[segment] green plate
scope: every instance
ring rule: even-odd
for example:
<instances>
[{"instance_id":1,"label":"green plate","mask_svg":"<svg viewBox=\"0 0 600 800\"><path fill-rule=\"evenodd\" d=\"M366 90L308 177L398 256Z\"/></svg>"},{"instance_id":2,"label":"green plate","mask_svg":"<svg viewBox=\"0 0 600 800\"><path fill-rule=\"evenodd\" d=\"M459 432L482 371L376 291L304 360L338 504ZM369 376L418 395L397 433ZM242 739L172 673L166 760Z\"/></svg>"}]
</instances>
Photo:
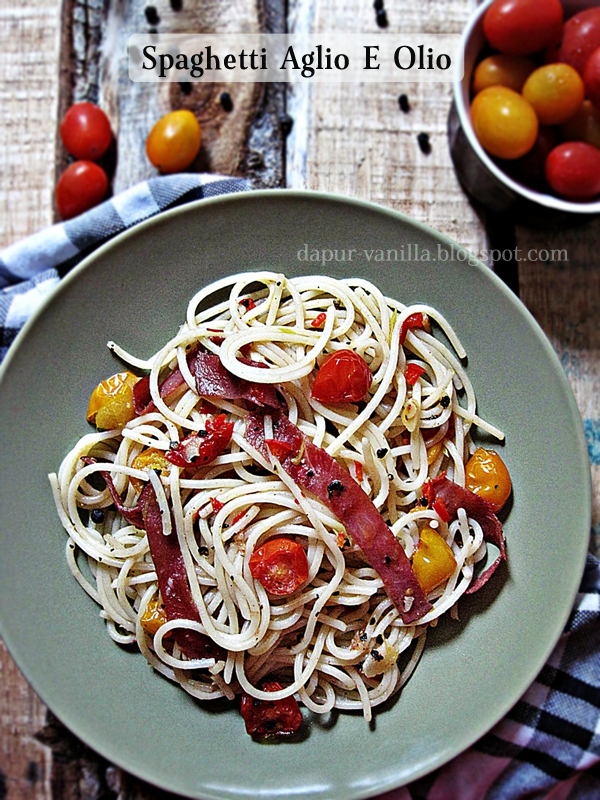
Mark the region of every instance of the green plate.
<instances>
[{"instance_id":1,"label":"green plate","mask_svg":"<svg viewBox=\"0 0 600 800\"><path fill-rule=\"evenodd\" d=\"M590 526L590 474L585 440L574 397L552 348L527 310L486 267L473 261L457 244L401 215L366 203L312 193L268 191L208 200L165 213L108 243L73 271L16 340L0 376L0 632L22 672L52 711L80 738L111 761L154 784L195 798L332 798L342 800L371 796L419 777L464 750L501 718L531 683L559 637L575 597L584 564ZM371 727L353 713L312 720L302 741L265 746L248 738L236 709L203 706L151 670L141 654L122 649L108 638L96 607L72 579L64 558L65 536L54 509L47 475L88 427L85 421L86 402L97 381L120 367L105 345L112 338L133 353L148 356L177 331L190 297L202 286L235 271L274 268L291 275L322 274L369 277L387 294L406 303L423 300L441 310L455 328L469 355L469 371L483 416L506 432L504 456L514 483L514 501L505 524L509 562L480 593L460 602L461 622L445 619L432 633L417 671L399 697L377 713Z\"/></svg>"}]
</instances>

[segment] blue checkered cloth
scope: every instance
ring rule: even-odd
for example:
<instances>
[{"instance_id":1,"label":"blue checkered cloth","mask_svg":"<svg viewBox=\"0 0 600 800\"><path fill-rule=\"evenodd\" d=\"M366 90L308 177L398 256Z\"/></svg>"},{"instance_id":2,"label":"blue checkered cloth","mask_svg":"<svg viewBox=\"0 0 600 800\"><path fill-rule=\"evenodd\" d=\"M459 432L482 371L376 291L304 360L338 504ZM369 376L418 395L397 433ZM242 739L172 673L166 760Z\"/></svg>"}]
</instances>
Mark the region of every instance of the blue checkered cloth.
<instances>
[{"instance_id":1,"label":"blue checkered cloth","mask_svg":"<svg viewBox=\"0 0 600 800\"><path fill-rule=\"evenodd\" d=\"M409 786L384 794L379 800L592 800L600 800L600 564L590 554L572 615L558 644L536 680L505 718L475 745L443 767ZM0 318L1 334L0 361L26 320L55 288L62 276L97 247L124 230L163 211L189 201L249 189L249 182L220 176L187 174L149 179L73 220L58 224L0 252Z\"/></svg>"}]
</instances>

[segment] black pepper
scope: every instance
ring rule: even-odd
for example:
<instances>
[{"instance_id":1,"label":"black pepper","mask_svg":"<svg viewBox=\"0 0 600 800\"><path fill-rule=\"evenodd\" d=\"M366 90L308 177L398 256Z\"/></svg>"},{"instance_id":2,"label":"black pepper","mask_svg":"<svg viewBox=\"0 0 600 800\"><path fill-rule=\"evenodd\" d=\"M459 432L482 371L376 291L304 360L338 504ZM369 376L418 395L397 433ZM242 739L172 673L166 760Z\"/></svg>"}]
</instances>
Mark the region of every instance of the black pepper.
<instances>
[{"instance_id":1,"label":"black pepper","mask_svg":"<svg viewBox=\"0 0 600 800\"><path fill-rule=\"evenodd\" d=\"M372 617L369 624L374 625L376 621L374 617Z\"/></svg>"},{"instance_id":2,"label":"black pepper","mask_svg":"<svg viewBox=\"0 0 600 800\"><path fill-rule=\"evenodd\" d=\"M197 432L197 436L201 438L206 438L204 437L208 436L208 432L206 429L202 429L198 431Z\"/></svg>"},{"instance_id":3,"label":"black pepper","mask_svg":"<svg viewBox=\"0 0 600 800\"><path fill-rule=\"evenodd\" d=\"M149 25L158 25L160 21L160 18L157 11L156 7L152 5L145 7L145 13L146 19Z\"/></svg>"},{"instance_id":4,"label":"black pepper","mask_svg":"<svg viewBox=\"0 0 600 800\"><path fill-rule=\"evenodd\" d=\"M385 456L388 452L388 448L379 448L376 452L377 457L381 459L385 457Z\"/></svg>"},{"instance_id":5,"label":"black pepper","mask_svg":"<svg viewBox=\"0 0 600 800\"><path fill-rule=\"evenodd\" d=\"M204 546L199 547L199 551L200 555L208 555L209 551L208 547Z\"/></svg>"},{"instance_id":6,"label":"black pepper","mask_svg":"<svg viewBox=\"0 0 600 800\"><path fill-rule=\"evenodd\" d=\"M292 131L294 119L288 114L284 114L280 119L280 126L283 136L287 137Z\"/></svg>"},{"instance_id":7,"label":"black pepper","mask_svg":"<svg viewBox=\"0 0 600 800\"><path fill-rule=\"evenodd\" d=\"M105 518L105 512L101 509L93 509L91 513L91 521L97 524L103 522Z\"/></svg>"},{"instance_id":8,"label":"black pepper","mask_svg":"<svg viewBox=\"0 0 600 800\"><path fill-rule=\"evenodd\" d=\"M422 132L417 135L418 144L420 149L423 154L427 155L431 153L431 146L429 134Z\"/></svg>"},{"instance_id":9,"label":"black pepper","mask_svg":"<svg viewBox=\"0 0 600 800\"><path fill-rule=\"evenodd\" d=\"M376 22L379 28L384 28L388 27L388 21L387 14L384 7L376 12Z\"/></svg>"},{"instance_id":10,"label":"black pepper","mask_svg":"<svg viewBox=\"0 0 600 800\"><path fill-rule=\"evenodd\" d=\"M335 480L329 484L327 488L328 492L328 496L331 501L334 493L341 493L345 488L341 481Z\"/></svg>"},{"instance_id":11,"label":"black pepper","mask_svg":"<svg viewBox=\"0 0 600 800\"><path fill-rule=\"evenodd\" d=\"M307 479L308 478L312 478L314 475L314 471L311 469L309 469L306 474Z\"/></svg>"},{"instance_id":12,"label":"black pepper","mask_svg":"<svg viewBox=\"0 0 600 800\"><path fill-rule=\"evenodd\" d=\"M451 402L450 397L446 395L445 395L441 398L440 403L443 408L447 408L450 406Z\"/></svg>"},{"instance_id":13,"label":"black pepper","mask_svg":"<svg viewBox=\"0 0 600 800\"><path fill-rule=\"evenodd\" d=\"M174 440L170 442L170 449L174 450L178 448L179 444L179 442Z\"/></svg>"},{"instance_id":14,"label":"black pepper","mask_svg":"<svg viewBox=\"0 0 600 800\"><path fill-rule=\"evenodd\" d=\"M184 95L188 96L192 93L193 87L192 83L187 81L185 82L179 82L179 85L180 89Z\"/></svg>"},{"instance_id":15,"label":"black pepper","mask_svg":"<svg viewBox=\"0 0 600 800\"><path fill-rule=\"evenodd\" d=\"M364 632L360 634L360 641L364 641L363 642L368 640L368 635L365 633L367 632Z\"/></svg>"},{"instance_id":16,"label":"black pepper","mask_svg":"<svg viewBox=\"0 0 600 800\"><path fill-rule=\"evenodd\" d=\"M391 557L386 555L384 559L385 564L388 565L391 563Z\"/></svg>"},{"instance_id":17,"label":"black pepper","mask_svg":"<svg viewBox=\"0 0 600 800\"><path fill-rule=\"evenodd\" d=\"M405 113L409 113L410 109L410 105L409 100L407 95L403 93L399 96L398 101L401 112L402 111Z\"/></svg>"},{"instance_id":18,"label":"black pepper","mask_svg":"<svg viewBox=\"0 0 600 800\"><path fill-rule=\"evenodd\" d=\"M384 640L382 634L379 634L376 638L377 644L382 645Z\"/></svg>"},{"instance_id":19,"label":"black pepper","mask_svg":"<svg viewBox=\"0 0 600 800\"><path fill-rule=\"evenodd\" d=\"M373 657L375 661L379 662L383 660L384 656L377 650L372 650L371 652L371 656Z\"/></svg>"},{"instance_id":20,"label":"black pepper","mask_svg":"<svg viewBox=\"0 0 600 800\"><path fill-rule=\"evenodd\" d=\"M183 0L170 0L170 3L172 10L177 12L182 10L183 6Z\"/></svg>"},{"instance_id":21,"label":"black pepper","mask_svg":"<svg viewBox=\"0 0 600 800\"><path fill-rule=\"evenodd\" d=\"M373 6L375 10L375 11L379 11L383 9L384 8L384 4L383 0L374 0Z\"/></svg>"},{"instance_id":22,"label":"black pepper","mask_svg":"<svg viewBox=\"0 0 600 800\"><path fill-rule=\"evenodd\" d=\"M220 103L222 107L225 112L229 112L233 110L233 102L231 96L229 92L222 92L219 99Z\"/></svg>"}]
</instances>

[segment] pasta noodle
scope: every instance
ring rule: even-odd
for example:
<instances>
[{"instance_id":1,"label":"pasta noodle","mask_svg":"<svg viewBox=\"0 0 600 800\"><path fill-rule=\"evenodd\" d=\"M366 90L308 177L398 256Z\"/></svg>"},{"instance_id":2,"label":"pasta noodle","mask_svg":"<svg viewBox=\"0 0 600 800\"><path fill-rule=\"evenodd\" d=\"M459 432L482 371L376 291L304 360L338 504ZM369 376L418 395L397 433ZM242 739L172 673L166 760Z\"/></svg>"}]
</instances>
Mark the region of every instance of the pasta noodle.
<instances>
[{"instance_id":1,"label":"pasta noodle","mask_svg":"<svg viewBox=\"0 0 600 800\"><path fill-rule=\"evenodd\" d=\"M461 360L466 355L450 324L433 308L421 304L408 306L386 297L371 283L357 278L338 280L323 276L292 278L268 271L237 274L202 289L190 301L183 327L158 353L146 360L134 357L113 342L110 349L133 368L148 370L152 407L116 429L85 434L50 478L60 519L67 533L67 563L75 578L100 607L109 634L117 643L136 645L153 668L199 699L208 700L245 693L260 700L296 696L311 712L326 713L332 709L361 710L366 717L402 687L418 663L428 626L456 605L473 580L475 565L487 556L482 527L462 509L451 523L420 503L425 483L445 472L456 484L465 485L465 464L475 448L470 435L472 425L500 439L503 433L477 416L475 395ZM253 405L246 400L199 396L188 355L198 344L238 378L259 386L275 385L284 401L284 413L309 441L328 452L359 483L411 559L424 526L439 532L451 549L457 565L451 575L427 595L432 608L416 622L407 625L387 593L383 581L326 503L302 491L275 456L267 457L245 437L246 418ZM127 506L134 507L141 486L150 481L162 514L163 535L177 538L199 620L164 619L153 635L143 624L144 615L160 599L156 572L145 531L125 521L98 472L108 472ZM250 555L276 534L302 544L308 563L308 579L288 597L272 596L249 570ZM372 373L372 384L363 402L330 404L310 397L315 373L327 354L349 349L362 357ZM220 412L234 425L230 444L210 463L189 469L140 467L138 457L149 449L167 454L190 434L206 431L207 420ZM174 629L204 633L226 653L224 657L187 658L173 638ZM178 368L183 379L173 392L161 396L161 383ZM278 691L265 692L260 683L274 675L286 686ZM405 378L410 363L420 366L422 374L412 383ZM443 332L450 346L431 332L429 319ZM264 418L267 439L272 424L267 410ZM420 313L422 326L406 326Z\"/></svg>"}]
</instances>

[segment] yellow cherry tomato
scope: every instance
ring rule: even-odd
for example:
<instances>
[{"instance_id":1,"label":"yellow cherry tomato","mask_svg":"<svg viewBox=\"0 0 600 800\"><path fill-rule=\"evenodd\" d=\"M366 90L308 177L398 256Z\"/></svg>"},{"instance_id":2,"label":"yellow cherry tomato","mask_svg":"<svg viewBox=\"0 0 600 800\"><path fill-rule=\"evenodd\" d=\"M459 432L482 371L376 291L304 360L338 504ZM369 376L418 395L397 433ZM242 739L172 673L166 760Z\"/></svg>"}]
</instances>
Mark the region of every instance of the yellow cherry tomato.
<instances>
[{"instance_id":1,"label":"yellow cherry tomato","mask_svg":"<svg viewBox=\"0 0 600 800\"><path fill-rule=\"evenodd\" d=\"M164 607L156 601L150 601L147 606L145 611L140 620L142 626L150 635L154 636L160 627L168 621ZM165 638L169 638L170 632L165 635Z\"/></svg>"},{"instance_id":2,"label":"yellow cherry tomato","mask_svg":"<svg viewBox=\"0 0 600 800\"><path fill-rule=\"evenodd\" d=\"M451 549L442 536L431 528L425 527L420 533L420 539L412 560L413 571L425 595L446 581L453 573L456 567L456 561Z\"/></svg>"},{"instance_id":3,"label":"yellow cherry tomato","mask_svg":"<svg viewBox=\"0 0 600 800\"><path fill-rule=\"evenodd\" d=\"M536 68L535 63L526 57L498 54L489 57L480 62L475 70L473 81L473 93L477 94L484 89L493 86L503 86L520 93L525 82L529 76Z\"/></svg>"},{"instance_id":4,"label":"yellow cherry tomato","mask_svg":"<svg viewBox=\"0 0 600 800\"><path fill-rule=\"evenodd\" d=\"M499 158L512 160L519 158L531 150L536 140L538 132L538 120L531 104L515 91L500 85L483 89L474 99L471 108L473 128L481 144L486 151Z\"/></svg>"},{"instance_id":5,"label":"yellow cherry tomato","mask_svg":"<svg viewBox=\"0 0 600 800\"><path fill-rule=\"evenodd\" d=\"M434 445L428 449L427 453L427 457L428 465L431 465L435 462L442 451L443 447L443 440Z\"/></svg>"},{"instance_id":6,"label":"yellow cherry tomato","mask_svg":"<svg viewBox=\"0 0 600 800\"><path fill-rule=\"evenodd\" d=\"M541 124L546 125L556 125L564 123L576 113L583 103L585 90L582 78L574 68L567 64L556 63L543 66L535 70L529 77L525 83L522 90L523 96L533 107Z\"/></svg>"},{"instance_id":7,"label":"yellow cherry tomato","mask_svg":"<svg viewBox=\"0 0 600 800\"><path fill-rule=\"evenodd\" d=\"M138 382L139 378L130 372L126 371L114 375L102 381L94 390L90 398L86 415L87 421L95 424L97 428L108 430L117 427L121 427L134 418L135 414L133 406L133 386Z\"/></svg>"},{"instance_id":8,"label":"yellow cherry tomato","mask_svg":"<svg viewBox=\"0 0 600 800\"><path fill-rule=\"evenodd\" d=\"M563 140L567 142L580 141L590 144L600 149L600 109L593 105L590 100L584 100L583 104L573 117L561 126L560 133Z\"/></svg>"},{"instance_id":9,"label":"yellow cherry tomato","mask_svg":"<svg viewBox=\"0 0 600 800\"><path fill-rule=\"evenodd\" d=\"M196 157L199 151L201 142L201 132L199 123L191 111L183 109L171 112L161 118L153 127L146 141L146 153L151 163L163 173L174 173L179 172L189 167Z\"/></svg>"},{"instance_id":10,"label":"yellow cherry tomato","mask_svg":"<svg viewBox=\"0 0 600 800\"><path fill-rule=\"evenodd\" d=\"M169 475L172 465L165 456L163 451L153 448L148 448L136 456L131 464L132 468L143 470L150 469L162 471L165 475ZM136 492L139 492L144 488L145 482L131 476L130 481Z\"/></svg>"},{"instance_id":11,"label":"yellow cherry tomato","mask_svg":"<svg viewBox=\"0 0 600 800\"><path fill-rule=\"evenodd\" d=\"M495 451L482 448L478 448L469 460L465 468L466 480L466 488L492 503L495 511L499 511L506 502L511 492L512 485L510 476L507 468L500 456Z\"/></svg>"}]
</instances>

